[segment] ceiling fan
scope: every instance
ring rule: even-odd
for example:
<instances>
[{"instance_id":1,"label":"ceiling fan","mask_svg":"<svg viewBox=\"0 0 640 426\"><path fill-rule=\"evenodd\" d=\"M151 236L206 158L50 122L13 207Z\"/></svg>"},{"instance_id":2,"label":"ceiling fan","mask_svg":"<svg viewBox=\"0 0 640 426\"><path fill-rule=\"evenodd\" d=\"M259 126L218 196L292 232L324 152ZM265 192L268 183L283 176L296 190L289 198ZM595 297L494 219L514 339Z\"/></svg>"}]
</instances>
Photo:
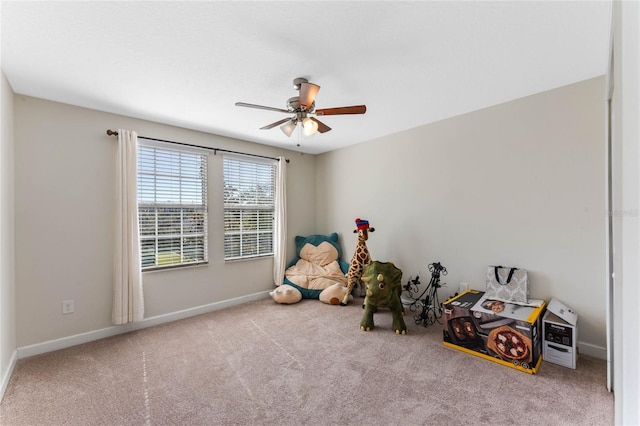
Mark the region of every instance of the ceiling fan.
<instances>
[{"instance_id":1,"label":"ceiling fan","mask_svg":"<svg viewBox=\"0 0 640 426\"><path fill-rule=\"evenodd\" d=\"M292 97L287 100L286 109L239 102L234 103L238 106L267 110L285 113L294 115L259 128L262 130L267 130L279 126L284 133L290 137L299 122L302 124L303 131L308 137L316 132L324 133L330 131L330 127L310 115L321 116L352 114L364 114L366 111L366 105L361 105L329 108L315 109L315 98L321 86L309 82L306 78L295 78L293 82L294 89L299 91L299 96Z\"/></svg>"}]
</instances>

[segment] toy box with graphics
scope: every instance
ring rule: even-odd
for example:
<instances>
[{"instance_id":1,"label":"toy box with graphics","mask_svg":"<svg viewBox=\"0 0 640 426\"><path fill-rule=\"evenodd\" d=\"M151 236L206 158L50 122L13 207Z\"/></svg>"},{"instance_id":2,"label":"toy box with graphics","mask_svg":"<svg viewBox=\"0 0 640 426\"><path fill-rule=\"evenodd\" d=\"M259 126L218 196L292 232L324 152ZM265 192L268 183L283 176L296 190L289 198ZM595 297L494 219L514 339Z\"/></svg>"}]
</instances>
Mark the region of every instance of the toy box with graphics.
<instances>
[{"instance_id":1,"label":"toy box with graphics","mask_svg":"<svg viewBox=\"0 0 640 426\"><path fill-rule=\"evenodd\" d=\"M444 345L532 374L537 371L542 360L541 354L542 348L540 334L541 328L541 315L544 310L544 302L538 307L525 306L486 299L483 292L472 290L467 291L443 303L444 310L443 333Z\"/></svg>"},{"instance_id":2,"label":"toy box with graphics","mask_svg":"<svg viewBox=\"0 0 640 426\"><path fill-rule=\"evenodd\" d=\"M556 299L551 299L542 320L543 328L543 355L545 360L570 368L575 369L577 361L577 347L578 331L577 324L578 316L574 311Z\"/></svg>"}]
</instances>

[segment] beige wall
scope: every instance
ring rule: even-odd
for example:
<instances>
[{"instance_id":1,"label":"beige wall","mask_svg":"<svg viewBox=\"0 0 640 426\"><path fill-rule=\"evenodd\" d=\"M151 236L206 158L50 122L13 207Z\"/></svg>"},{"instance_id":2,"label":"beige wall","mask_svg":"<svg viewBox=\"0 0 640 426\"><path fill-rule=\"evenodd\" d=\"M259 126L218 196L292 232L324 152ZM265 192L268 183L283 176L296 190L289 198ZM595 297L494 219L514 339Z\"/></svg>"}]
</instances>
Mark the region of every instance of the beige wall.
<instances>
[{"instance_id":1,"label":"beige wall","mask_svg":"<svg viewBox=\"0 0 640 426\"><path fill-rule=\"evenodd\" d=\"M137 131L139 135L272 156L283 155L291 159L288 169L289 260L293 255L293 235L315 232L315 194L310 188L315 188L315 158L293 152L188 130L24 96L15 95L16 282L17 346L22 347L110 327L113 244L115 149L115 139L105 134L106 129L124 128ZM143 274L144 292L147 318L261 292L272 288L272 258L228 263L223 262L221 155L210 155L209 233L210 264L206 266ZM62 300L75 300L75 313L62 316Z\"/></svg>"},{"instance_id":2,"label":"beige wall","mask_svg":"<svg viewBox=\"0 0 640 426\"><path fill-rule=\"evenodd\" d=\"M112 212L115 141L104 134L105 129L121 127L138 131L142 135L269 155L285 155L293 159L288 168L289 260L293 252L293 235L338 231L348 259L355 245L352 220L358 216L368 219L377 230L368 243L374 259L395 261L403 270L406 278L419 272L425 284L428 280L427 264L439 260L450 270L441 299L456 291L459 282L468 282L472 288L483 288L486 265L498 263L528 268L534 298L556 297L579 311L581 351L604 357L605 338L604 287L605 262L604 221L604 78L597 78L315 157L135 119L18 95L14 98L16 153L16 289L17 347L21 347L109 327L111 303ZM220 215L211 214L210 266L144 274L147 318L271 289L271 259L224 264L223 260ZM220 209L220 179L219 156L211 156L210 212ZM61 316L61 301L75 299L75 314Z\"/></svg>"},{"instance_id":3,"label":"beige wall","mask_svg":"<svg viewBox=\"0 0 640 426\"><path fill-rule=\"evenodd\" d=\"M16 353L15 288L14 246L14 141L13 118L13 93L3 73L0 73L0 177L0 399L7 385Z\"/></svg>"},{"instance_id":4,"label":"beige wall","mask_svg":"<svg viewBox=\"0 0 640 426\"><path fill-rule=\"evenodd\" d=\"M404 280L419 273L424 284L429 281L428 264L438 260L446 266L449 273L444 279L449 285L440 292L441 299L454 293L462 281L475 289L484 289L487 264L528 268L532 298L548 299L555 297L577 310L579 316L580 350L605 358L605 182L605 130L604 126L605 78L601 77L467 114L321 155L317 161L317 202L318 232L338 231L342 234L346 255L352 255L356 240L352 232L355 217L367 218L377 230L369 237L368 247L374 259L394 262L404 271Z\"/></svg>"}]
</instances>

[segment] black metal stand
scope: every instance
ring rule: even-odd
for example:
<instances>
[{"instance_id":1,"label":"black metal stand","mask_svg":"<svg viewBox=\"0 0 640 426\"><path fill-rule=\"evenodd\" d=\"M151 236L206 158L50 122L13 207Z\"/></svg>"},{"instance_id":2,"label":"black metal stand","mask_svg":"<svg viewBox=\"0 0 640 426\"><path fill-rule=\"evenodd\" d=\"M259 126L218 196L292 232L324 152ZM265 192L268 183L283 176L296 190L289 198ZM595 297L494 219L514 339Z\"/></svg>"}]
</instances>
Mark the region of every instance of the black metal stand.
<instances>
[{"instance_id":1,"label":"black metal stand","mask_svg":"<svg viewBox=\"0 0 640 426\"><path fill-rule=\"evenodd\" d=\"M441 323L439 319L442 317L442 307L438 297L437 289L441 287L440 282L440 276L448 273L445 266L444 268L438 261L428 265L428 268L431 273L431 280L425 289L418 297L414 299L413 294L418 292L419 276L413 280L409 280L403 288L413 301L408 305L410 310L413 312L421 311L414 317L416 324L422 323L425 327L436 322Z\"/></svg>"}]
</instances>

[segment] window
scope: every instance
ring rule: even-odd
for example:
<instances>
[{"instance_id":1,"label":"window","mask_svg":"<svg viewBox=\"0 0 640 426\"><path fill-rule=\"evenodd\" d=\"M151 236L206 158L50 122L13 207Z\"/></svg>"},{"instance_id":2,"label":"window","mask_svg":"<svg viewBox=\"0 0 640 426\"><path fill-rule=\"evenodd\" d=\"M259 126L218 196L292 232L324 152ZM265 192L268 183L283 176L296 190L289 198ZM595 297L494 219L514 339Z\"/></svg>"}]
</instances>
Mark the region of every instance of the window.
<instances>
[{"instance_id":1,"label":"window","mask_svg":"<svg viewBox=\"0 0 640 426\"><path fill-rule=\"evenodd\" d=\"M225 260L230 260L269 255L273 255L273 234L276 164L271 160L264 161L231 156L225 156L223 161L224 177L224 250Z\"/></svg>"},{"instance_id":2,"label":"window","mask_svg":"<svg viewBox=\"0 0 640 426\"><path fill-rule=\"evenodd\" d=\"M138 205L142 270L206 263L208 260L207 251L207 154L200 151L168 148L163 144L146 143L138 145Z\"/></svg>"}]
</instances>

